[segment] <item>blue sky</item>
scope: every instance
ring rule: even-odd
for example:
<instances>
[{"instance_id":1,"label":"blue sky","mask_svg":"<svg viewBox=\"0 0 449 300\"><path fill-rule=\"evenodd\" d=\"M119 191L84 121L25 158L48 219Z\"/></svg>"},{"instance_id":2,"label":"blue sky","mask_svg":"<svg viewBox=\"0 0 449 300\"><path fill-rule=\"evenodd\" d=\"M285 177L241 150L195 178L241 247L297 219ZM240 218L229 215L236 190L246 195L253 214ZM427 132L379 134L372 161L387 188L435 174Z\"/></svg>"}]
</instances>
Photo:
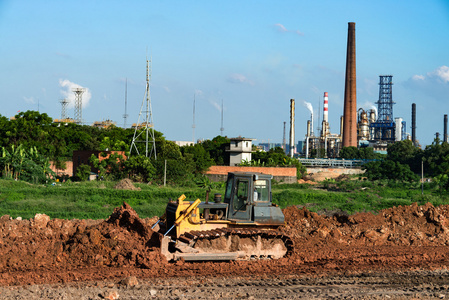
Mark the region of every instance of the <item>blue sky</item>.
<instances>
[{"instance_id":1,"label":"blue sky","mask_svg":"<svg viewBox=\"0 0 449 300\"><path fill-rule=\"evenodd\" d=\"M224 104L224 135L231 137L243 136L257 139L254 143L269 142L282 142L284 121L289 123L290 99L296 99L296 140L303 140L310 113L303 102L312 103L316 125L318 118L322 119L323 93L329 92L329 118L331 133L339 133L339 119L343 112L344 81L348 22L356 22L357 80L357 108L370 109L378 99L380 75L393 75L394 116L403 118L407 123L407 131L411 133L411 104L417 103L417 137L422 145L431 144L436 132L443 133L443 115L449 113L449 0L306 1L201 1L42 1L0 0L0 83L1 115L11 117L19 111L38 110L54 118L61 117L61 98L73 98L72 87L80 86L87 89L84 95L83 119L87 124L108 119L123 125L125 108L125 80L128 84L127 103L128 125L137 121L145 90L146 56L152 58L151 95L154 126L169 140L193 140L193 98L196 100L195 139L210 139L220 134L222 100ZM68 116L74 118L74 108L69 106Z\"/></svg>"}]
</instances>

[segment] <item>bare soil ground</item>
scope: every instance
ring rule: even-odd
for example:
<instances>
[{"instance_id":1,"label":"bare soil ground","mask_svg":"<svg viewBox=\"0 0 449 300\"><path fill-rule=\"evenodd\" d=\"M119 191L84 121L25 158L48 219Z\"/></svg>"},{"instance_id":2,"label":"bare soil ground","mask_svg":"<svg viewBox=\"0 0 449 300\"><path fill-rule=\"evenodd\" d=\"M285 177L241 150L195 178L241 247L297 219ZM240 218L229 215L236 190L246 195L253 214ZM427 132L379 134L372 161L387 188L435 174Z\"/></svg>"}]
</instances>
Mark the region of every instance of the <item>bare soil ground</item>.
<instances>
[{"instance_id":1,"label":"bare soil ground","mask_svg":"<svg viewBox=\"0 0 449 300\"><path fill-rule=\"evenodd\" d=\"M12 220L7 216L0 217L0 299L209 299L213 298L236 299L295 299L299 298L344 299L443 299L449 297L449 220L449 206L414 205L383 210L377 214L361 213L349 216L341 215L319 215L304 208L290 207L284 210L287 225L280 229L294 240L294 251L287 257L277 260L188 263L184 262L168 263L159 252L159 236L150 229L156 219L140 219L132 208L125 204L115 210L107 220L51 220L47 215L37 215L31 220Z\"/></svg>"}]
</instances>

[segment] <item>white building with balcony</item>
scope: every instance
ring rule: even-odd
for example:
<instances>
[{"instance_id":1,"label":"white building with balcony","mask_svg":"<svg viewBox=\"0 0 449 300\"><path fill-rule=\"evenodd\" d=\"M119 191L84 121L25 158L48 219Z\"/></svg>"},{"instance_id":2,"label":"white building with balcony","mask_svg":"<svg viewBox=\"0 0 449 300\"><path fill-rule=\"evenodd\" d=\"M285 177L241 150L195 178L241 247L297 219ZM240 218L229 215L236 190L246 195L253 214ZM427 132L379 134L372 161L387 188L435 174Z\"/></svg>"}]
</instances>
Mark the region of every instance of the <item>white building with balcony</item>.
<instances>
[{"instance_id":1,"label":"white building with balcony","mask_svg":"<svg viewBox=\"0 0 449 300\"><path fill-rule=\"evenodd\" d=\"M227 153L228 151L230 155L230 166L235 166L239 164L243 161L251 161L252 141L255 139L238 137L239 138L231 138L229 148L226 149Z\"/></svg>"}]
</instances>

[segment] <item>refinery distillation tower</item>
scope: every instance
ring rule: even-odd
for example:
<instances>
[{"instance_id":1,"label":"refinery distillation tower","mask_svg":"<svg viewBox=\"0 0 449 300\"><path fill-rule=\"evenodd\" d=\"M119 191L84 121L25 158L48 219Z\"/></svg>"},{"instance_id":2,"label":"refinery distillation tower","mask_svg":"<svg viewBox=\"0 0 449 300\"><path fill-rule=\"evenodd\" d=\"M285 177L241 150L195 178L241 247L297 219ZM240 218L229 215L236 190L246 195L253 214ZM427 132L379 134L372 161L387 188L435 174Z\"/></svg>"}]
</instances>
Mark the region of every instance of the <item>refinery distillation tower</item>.
<instances>
[{"instance_id":1,"label":"refinery distillation tower","mask_svg":"<svg viewBox=\"0 0 449 300\"><path fill-rule=\"evenodd\" d=\"M150 94L150 62L147 58L146 73L146 88L145 95L143 99L137 123L133 126L135 130L130 149L130 156L134 150L139 156L140 154L139 150L137 146L138 143L145 143L145 156L150 158L154 156L156 160L156 149L154 131L154 127L152 115L151 99ZM143 114L145 119L141 124L140 122Z\"/></svg>"}]
</instances>

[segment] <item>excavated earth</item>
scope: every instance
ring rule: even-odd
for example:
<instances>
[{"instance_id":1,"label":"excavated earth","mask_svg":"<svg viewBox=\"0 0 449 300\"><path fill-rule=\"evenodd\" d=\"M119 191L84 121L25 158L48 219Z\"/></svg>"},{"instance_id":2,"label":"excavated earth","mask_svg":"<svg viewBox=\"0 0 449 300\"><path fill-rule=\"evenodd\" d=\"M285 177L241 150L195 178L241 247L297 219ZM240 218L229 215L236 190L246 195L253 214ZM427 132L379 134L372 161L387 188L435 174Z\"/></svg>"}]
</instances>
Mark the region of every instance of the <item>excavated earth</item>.
<instances>
[{"instance_id":1,"label":"excavated earth","mask_svg":"<svg viewBox=\"0 0 449 300\"><path fill-rule=\"evenodd\" d=\"M107 220L70 220L52 219L40 213L30 220L11 219L8 215L0 217L0 299L209 299L213 298L234 299L295 299L299 298L346 299L449 299L449 205L435 207L430 204L420 206L416 204L385 209L376 214L360 213L353 215L335 214L319 215L304 208L290 207L283 210L287 225L279 229L294 241L294 248L289 256L276 260L189 263L181 261L169 264L159 252L160 237L151 228L158 218L141 219L129 205L125 203L116 209Z\"/></svg>"}]
</instances>

